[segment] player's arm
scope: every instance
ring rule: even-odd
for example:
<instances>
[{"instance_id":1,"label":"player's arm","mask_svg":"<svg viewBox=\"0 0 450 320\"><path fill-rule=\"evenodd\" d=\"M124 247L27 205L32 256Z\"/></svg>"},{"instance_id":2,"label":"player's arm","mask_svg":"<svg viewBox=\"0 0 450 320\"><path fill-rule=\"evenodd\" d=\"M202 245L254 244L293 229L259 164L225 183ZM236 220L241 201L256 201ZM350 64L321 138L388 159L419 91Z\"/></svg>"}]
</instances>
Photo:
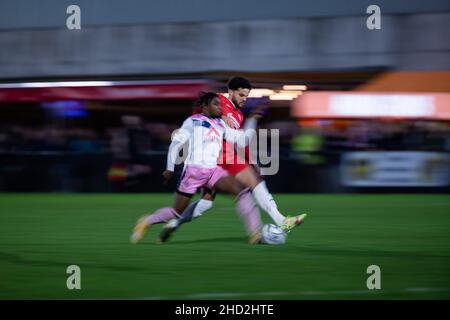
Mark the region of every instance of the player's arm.
<instances>
[{"instance_id":1,"label":"player's arm","mask_svg":"<svg viewBox=\"0 0 450 320\"><path fill-rule=\"evenodd\" d=\"M231 119L224 115L222 115L222 119L229 127L233 128L234 126L234 124Z\"/></svg>"},{"instance_id":2,"label":"player's arm","mask_svg":"<svg viewBox=\"0 0 450 320\"><path fill-rule=\"evenodd\" d=\"M178 158L180 149L182 148L184 144L188 141L192 134L193 128L192 121L189 117L189 119L185 120L183 124L179 129L175 130L173 134L172 133L171 143L169 147L167 158L166 169L163 173L163 176L166 184L169 182L173 175L176 162Z\"/></svg>"},{"instance_id":3,"label":"player's arm","mask_svg":"<svg viewBox=\"0 0 450 320\"><path fill-rule=\"evenodd\" d=\"M244 130L239 130L233 129L227 126L226 127L224 136L225 140L233 143L237 143L238 147L242 148L248 145L253 138L255 134L255 130L256 128L257 122L256 118L250 117L245 121L244 126Z\"/></svg>"},{"instance_id":4,"label":"player's arm","mask_svg":"<svg viewBox=\"0 0 450 320\"><path fill-rule=\"evenodd\" d=\"M249 117L247 118L255 118L253 119L259 120L264 114L265 107L263 106L259 106L254 108L253 108L249 114Z\"/></svg>"}]
</instances>

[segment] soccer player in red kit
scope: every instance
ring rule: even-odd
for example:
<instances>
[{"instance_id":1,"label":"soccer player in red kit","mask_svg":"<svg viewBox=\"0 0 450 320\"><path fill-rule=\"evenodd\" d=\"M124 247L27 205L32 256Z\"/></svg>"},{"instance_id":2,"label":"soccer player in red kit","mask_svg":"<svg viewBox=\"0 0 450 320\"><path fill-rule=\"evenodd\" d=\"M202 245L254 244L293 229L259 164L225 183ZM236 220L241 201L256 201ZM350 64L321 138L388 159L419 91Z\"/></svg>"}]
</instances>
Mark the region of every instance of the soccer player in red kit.
<instances>
[{"instance_id":1,"label":"soccer player in red kit","mask_svg":"<svg viewBox=\"0 0 450 320\"><path fill-rule=\"evenodd\" d=\"M261 208L268 213L276 225L288 232L303 222L306 217L306 213L293 217L286 217L279 212L275 201L267 188L266 183L254 167L248 163L248 149L244 152L246 159L238 161L238 156L234 149L234 145L224 141L221 166L231 175L235 177L242 185L251 189L253 197ZM244 121L244 117L241 110L244 106L252 87L248 79L241 77L232 77L228 83L228 98L221 94L218 94L221 102L222 114L222 118L227 125L234 129L241 129ZM179 219L171 220L163 229L157 239L159 243L165 242L174 231L182 224L191 220L199 217L213 206L213 202L215 197L215 190L204 189L201 199L191 204L183 213ZM249 243L259 243L261 239L261 231L249 236Z\"/></svg>"}]
</instances>

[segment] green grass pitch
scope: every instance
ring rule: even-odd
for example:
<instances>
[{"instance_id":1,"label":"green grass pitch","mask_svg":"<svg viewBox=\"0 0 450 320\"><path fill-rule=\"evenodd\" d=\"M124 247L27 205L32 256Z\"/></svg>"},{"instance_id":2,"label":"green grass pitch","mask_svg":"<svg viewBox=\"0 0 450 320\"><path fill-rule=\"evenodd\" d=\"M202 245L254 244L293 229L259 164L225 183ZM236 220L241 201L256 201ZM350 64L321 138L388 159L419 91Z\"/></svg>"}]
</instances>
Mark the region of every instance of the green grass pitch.
<instances>
[{"instance_id":1,"label":"green grass pitch","mask_svg":"<svg viewBox=\"0 0 450 320\"><path fill-rule=\"evenodd\" d=\"M293 214L307 212L309 217L304 224L290 233L287 244L281 246L247 245L243 225L235 212L233 200L225 196L219 196L213 209L200 219L182 227L166 245L154 245L155 236L163 225L153 227L141 245L130 245L129 237L136 220L141 214L172 204L172 194L0 194L0 299L264 299L450 299L450 197L446 195L363 195L357 194L335 195L275 195L282 212ZM68 290L66 286L67 275L66 270L69 265L78 265L81 269L81 290ZM366 272L369 265L378 265L381 269L381 290L367 290L366 281L369 276ZM263 212L265 221L269 221Z\"/></svg>"}]
</instances>

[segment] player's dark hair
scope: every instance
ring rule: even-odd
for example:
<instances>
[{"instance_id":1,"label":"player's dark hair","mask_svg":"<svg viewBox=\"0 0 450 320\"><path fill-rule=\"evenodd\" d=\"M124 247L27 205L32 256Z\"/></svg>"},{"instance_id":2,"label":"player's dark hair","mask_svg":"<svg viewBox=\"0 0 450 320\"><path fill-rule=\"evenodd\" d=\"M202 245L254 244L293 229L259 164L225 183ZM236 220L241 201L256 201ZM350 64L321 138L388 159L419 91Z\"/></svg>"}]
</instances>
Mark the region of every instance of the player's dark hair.
<instances>
[{"instance_id":1,"label":"player's dark hair","mask_svg":"<svg viewBox=\"0 0 450 320\"><path fill-rule=\"evenodd\" d=\"M214 98L218 97L218 95L216 93L212 92L201 92L199 97L196 103L196 106L201 108L206 105L209 105Z\"/></svg>"},{"instance_id":2,"label":"player's dark hair","mask_svg":"<svg viewBox=\"0 0 450 320\"><path fill-rule=\"evenodd\" d=\"M252 86L250 82L247 78L241 77L232 77L228 82L227 86L229 90L236 90L240 88L247 89L252 89Z\"/></svg>"}]
</instances>

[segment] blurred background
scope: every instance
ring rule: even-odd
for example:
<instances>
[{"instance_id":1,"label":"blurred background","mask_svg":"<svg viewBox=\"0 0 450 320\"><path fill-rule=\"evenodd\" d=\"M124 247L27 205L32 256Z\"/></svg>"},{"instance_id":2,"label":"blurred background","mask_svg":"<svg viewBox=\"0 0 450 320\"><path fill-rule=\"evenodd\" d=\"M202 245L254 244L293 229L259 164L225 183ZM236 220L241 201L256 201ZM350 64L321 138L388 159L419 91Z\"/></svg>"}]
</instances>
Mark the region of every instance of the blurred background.
<instances>
[{"instance_id":1,"label":"blurred background","mask_svg":"<svg viewBox=\"0 0 450 320\"><path fill-rule=\"evenodd\" d=\"M201 90L225 91L227 78L237 75L249 77L254 87L244 112L263 104L267 111L260 124L261 128L280 130L280 169L277 175L266 177L271 190L279 193L318 192L416 191L450 192L450 1L374 1L357 0L333 1L315 0L243 1L231 0L220 2L203 0L129 1L86 0L70 1L3 1L0 7L0 192L157 192L168 191L160 182L171 134L192 111L195 100ZM369 29L366 24L371 14L365 12L372 3L381 9L381 29ZM80 29L69 30L66 24L71 15L65 11L72 3L80 7Z\"/></svg>"}]
</instances>

